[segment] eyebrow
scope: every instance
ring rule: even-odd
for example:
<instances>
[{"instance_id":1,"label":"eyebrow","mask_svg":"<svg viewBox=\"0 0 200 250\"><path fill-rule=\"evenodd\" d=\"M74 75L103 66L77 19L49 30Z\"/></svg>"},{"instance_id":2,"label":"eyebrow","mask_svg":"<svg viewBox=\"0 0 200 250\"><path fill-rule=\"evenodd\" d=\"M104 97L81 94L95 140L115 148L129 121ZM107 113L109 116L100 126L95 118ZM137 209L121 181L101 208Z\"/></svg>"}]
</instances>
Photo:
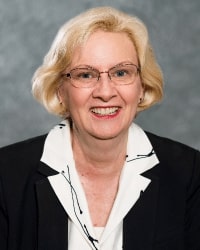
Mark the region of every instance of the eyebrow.
<instances>
[{"instance_id":1,"label":"eyebrow","mask_svg":"<svg viewBox=\"0 0 200 250\"><path fill-rule=\"evenodd\" d=\"M71 69L80 68L87 68L91 69L98 70L96 67L89 65L85 64L82 64L75 66ZM124 61L120 62L108 68L110 69L114 67L119 66L123 64L133 64L137 66L138 65L138 61L137 63L134 63L130 61Z\"/></svg>"}]
</instances>

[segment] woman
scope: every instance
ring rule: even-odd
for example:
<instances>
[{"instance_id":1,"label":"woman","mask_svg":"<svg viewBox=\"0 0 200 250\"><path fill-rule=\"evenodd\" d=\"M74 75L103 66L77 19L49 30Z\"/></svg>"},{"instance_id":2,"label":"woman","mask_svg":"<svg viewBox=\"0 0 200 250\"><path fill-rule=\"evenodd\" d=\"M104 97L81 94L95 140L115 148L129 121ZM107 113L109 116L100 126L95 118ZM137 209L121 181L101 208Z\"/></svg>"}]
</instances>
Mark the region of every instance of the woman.
<instances>
[{"instance_id":1,"label":"woman","mask_svg":"<svg viewBox=\"0 0 200 250\"><path fill-rule=\"evenodd\" d=\"M12 145L1 149L0 154L1 187L0 192L0 241L2 250L36 250L64 250L91 249L108 250L129 249L140 250L160 249L181 250L185 249L194 250L200 249L200 152L179 143L145 132L138 126L132 122L139 112L146 109L162 99L162 74L149 43L146 27L140 20L108 7L93 8L67 22L60 30L42 65L36 72L33 78L33 94L49 111L65 118L46 135Z\"/></svg>"}]
</instances>

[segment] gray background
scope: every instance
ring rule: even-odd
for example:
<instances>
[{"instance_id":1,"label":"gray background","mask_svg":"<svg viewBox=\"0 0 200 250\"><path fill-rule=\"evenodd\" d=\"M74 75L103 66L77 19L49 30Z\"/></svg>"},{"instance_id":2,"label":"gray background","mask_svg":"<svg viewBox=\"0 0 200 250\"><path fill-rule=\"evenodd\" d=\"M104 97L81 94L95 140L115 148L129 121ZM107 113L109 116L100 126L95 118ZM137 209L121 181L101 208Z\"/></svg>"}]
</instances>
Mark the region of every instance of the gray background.
<instances>
[{"instance_id":1,"label":"gray background","mask_svg":"<svg viewBox=\"0 0 200 250\"><path fill-rule=\"evenodd\" d=\"M145 22L149 30L151 41L157 56L158 61L163 70L165 78L165 97L162 103L142 113L138 116L137 121L143 128L160 135L172 138L187 144L196 148L200 148L200 121L199 117L200 103L200 86L199 82L200 60L200 0L170 0L166 1L154 0L119 0L113 1L75 0L71 1L63 0L0 0L0 146L2 146L47 132L55 124L61 120L49 114L32 97L30 92L31 88L31 79L34 72L38 66L42 63L43 57L48 50L60 26L70 18L91 7L105 5L116 7L131 14L135 14Z\"/></svg>"}]
</instances>

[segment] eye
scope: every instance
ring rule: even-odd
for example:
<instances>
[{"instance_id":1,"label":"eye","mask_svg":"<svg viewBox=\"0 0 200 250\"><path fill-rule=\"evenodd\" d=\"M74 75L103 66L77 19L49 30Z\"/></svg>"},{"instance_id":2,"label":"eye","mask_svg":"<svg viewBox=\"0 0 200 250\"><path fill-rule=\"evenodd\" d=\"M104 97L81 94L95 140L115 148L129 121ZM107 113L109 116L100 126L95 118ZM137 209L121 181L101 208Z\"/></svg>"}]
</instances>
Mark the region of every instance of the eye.
<instances>
[{"instance_id":1,"label":"eye","mask_svg":"<svg viewBox=\"0 0 200 250\"><path fill-rule=\"evenodd\" d=\"M95 71L86 69L77 69L73 71L73 76L75 79L84 80L92 79L97 77L97 75Z\"/></svg>"},{"instance_id":2,"label":"eye","mask_svg":"<svg viewBox=\"0 0 200 250\"><path fill-rule=\"evenodd\" d=\"M114 77L123 77L127 75L129 73L127 71L123 69L120 69L114 72Z\"/></svg>"},{"instance_id":3,"label":"eye","mask_svg":"<svg viewBox=\"0 0 200 250\"><path fill-rule=\"evenodd\" d=\"M124 80L128 78L132 77L133 73L134 75L135 67L132 65L128 65L129 64L125 65L120 65L115 67L110 70L110 73L111 77L112 77L117 80Z\"/></svg>"},{"instance_id":4,"label":"eye","mask_svg":"<svg viewBox=\"0 0 200 250\"><path fill-rule=\"evenodd\" d=\"M77 78L81 78L85 79L92 78L92 74L89 72L82 72L84 73L79 73L77 76Z\"/></svg>"},{"instance_id":5,"label":"eye","mask_svg":"<svg viewBox=\"0 0 200 250\"><path fill-rule=\"evenodd\" d=\"M121 69L123 68L119 69L116 69L111 72L111 76L114 78L124 78L130 75L130 73L128 69L123 69L125 68Z\"/></svg>"}]
</instances>

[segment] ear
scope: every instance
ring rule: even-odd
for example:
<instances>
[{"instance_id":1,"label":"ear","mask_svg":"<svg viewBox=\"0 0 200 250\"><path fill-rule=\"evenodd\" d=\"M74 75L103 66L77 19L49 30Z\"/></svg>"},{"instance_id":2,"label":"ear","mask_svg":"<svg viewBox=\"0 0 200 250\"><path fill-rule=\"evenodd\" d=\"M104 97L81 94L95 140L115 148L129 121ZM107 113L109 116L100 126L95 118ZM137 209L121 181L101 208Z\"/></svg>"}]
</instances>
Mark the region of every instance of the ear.
<instances>
[{"instance_id":1,"label":"ear","mask_svg":"<svg viewBox=\"0 0 200 250\"><path fill-rule=\"evenodd\" d=\"M141 104L143 102L145 93L144 88L143 86L142 86L139 97L138 104Z\"/></svg>"}]
</instances>

